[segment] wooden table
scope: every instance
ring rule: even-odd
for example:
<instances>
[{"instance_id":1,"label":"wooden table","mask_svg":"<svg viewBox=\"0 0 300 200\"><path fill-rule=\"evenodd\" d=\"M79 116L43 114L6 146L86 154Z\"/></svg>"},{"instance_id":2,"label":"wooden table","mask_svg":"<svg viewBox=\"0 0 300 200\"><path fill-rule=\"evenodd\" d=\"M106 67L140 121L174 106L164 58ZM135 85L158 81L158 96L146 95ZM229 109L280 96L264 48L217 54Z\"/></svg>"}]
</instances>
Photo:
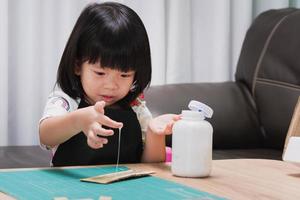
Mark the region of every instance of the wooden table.
<instances>
[{"instance_id":1,"label":"wooden table","mask_svg":"<svg viewBox=\"0 0 300 200\"><path fill-rule=\"evenodd\" d=\"M135 169L148 170L153 170L157 173L153 175L166 179L174 181L207 192L231 199L280 199L296 200L300 199L300 167L294 164L276 160L256 159L233 159L229 160L217 160L213 161L213 169L210 177L206 178L185 178L173 176L170 171L170 164L161 163L159 164L129 164L125 166ZM5 196L4 194L0 194L0 199L10 200L14 198ZM3 168L1 171L6 171Z\"/></svg>"}]
</instances>

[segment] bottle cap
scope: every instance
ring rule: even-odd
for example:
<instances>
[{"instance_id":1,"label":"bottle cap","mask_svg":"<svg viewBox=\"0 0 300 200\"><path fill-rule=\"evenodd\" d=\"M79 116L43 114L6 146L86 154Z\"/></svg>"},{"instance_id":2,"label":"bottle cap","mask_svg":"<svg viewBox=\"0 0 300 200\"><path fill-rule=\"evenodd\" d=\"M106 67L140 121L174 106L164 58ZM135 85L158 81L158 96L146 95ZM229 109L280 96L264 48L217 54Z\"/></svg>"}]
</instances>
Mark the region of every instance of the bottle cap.
<instances>
[{"instance_id":1,"label":"bottle cap","mask_svg":"<svg viewBox=\"0 0 300 200\"><path fill-rule=\"evenodd\" d=\"M203 113L203 115L207 118L211 118L213 114L213 112L212 108L211 108L205 104L195 100L192 100L190 101L188 106L190 110L194 111L198 111Z\"/></svg>"}]
</instances>

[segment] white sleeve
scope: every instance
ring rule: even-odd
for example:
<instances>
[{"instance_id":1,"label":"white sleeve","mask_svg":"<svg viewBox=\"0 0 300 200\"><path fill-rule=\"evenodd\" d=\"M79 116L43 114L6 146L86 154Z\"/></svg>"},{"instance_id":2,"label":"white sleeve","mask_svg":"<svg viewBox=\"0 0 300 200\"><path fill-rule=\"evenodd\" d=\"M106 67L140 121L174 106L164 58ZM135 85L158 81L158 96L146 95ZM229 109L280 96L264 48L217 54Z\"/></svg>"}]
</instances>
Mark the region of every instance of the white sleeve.
<instances>
[{"instance_id":1,"label":"white sleeve","mask_svg":"<svg viewBox=\"0 0 300 200\"><path fill-rule=\"evenodd\" d=\"M71 112L77 109L79 105L80 99L75 100L62 91L61 90L57 90L53 92L48 96L48 97L42 118L40 119L39 124L45 119L50 117L63 115L67 113ZM40 146L44 149L48 150L52 149L53 156L57 148L57 146L52 148L40 143Z\"/></svg>"},{"instance_id":2,"label":"white sleeve","mask_svg":"<svg viewBox=\"0 0 300 200\"><path fill-rule=\"evenodd\" d=\"M144 142L145 140L145 135L147 131L147 128L149 123L152 118L152 115L149 109L147 108L146 103L145 101L141 100L139 100L139 105L133 106L132 107L136 114L141 127L143 139Z\"/></svg>"},{"instance_id":3,"label":"white sleeve","mask_svg":"<svg viewBox=\"0 0 300 200\"><path fill-rule=\"evenodd\" d=\"M50 117L63 115L69 112L71 112L77 109L80 101L79 99L76 100L72 98L62 91L60 90L56 90L49 95L47 101L42 118L41 117L40 122L45 119Z\"/></svg>"}]
</instances>

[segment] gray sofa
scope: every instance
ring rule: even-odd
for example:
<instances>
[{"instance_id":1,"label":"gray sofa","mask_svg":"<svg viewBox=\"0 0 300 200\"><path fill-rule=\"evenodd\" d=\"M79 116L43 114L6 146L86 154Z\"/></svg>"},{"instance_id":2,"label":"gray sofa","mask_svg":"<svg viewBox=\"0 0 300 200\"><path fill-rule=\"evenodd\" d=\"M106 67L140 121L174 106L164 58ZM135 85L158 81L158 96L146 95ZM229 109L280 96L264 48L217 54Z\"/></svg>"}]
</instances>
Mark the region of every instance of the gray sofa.
<instances>
[{"instance_id":1,"label":"gray sofa","mask_svg":"<svg viewBox=\"0 0 300 200\"><path fill-rule=\"evenodd\" d=\"M256 18L247 33L244 41L239 59L235 76L235 81L231 81L219 83L196 83L174 84L150 87L145 95L148 106L155 116L164 113L180 113L182 109L187 109L188 102L193 99L206 103L214 109L214 115L212 119L209 119L214 128L213 144L214 148L215 158L260 158L281 159L282 151L294 107L300 94L300 9L288 8L287 9L271 10L263 13ZM167 145L171 147L171 136L167 141Z\"/></svg>"},{"instance_id":2,"label":"gray sofa","mask_svg":"<svg viewBox=\"0 0 300 200\"><path fill-rule=\"evenodd\" d=\"M271 10L266 12L257 17L248 31L243 45L236 71L236 80L220 83L197 83L175 84L151 87L146 91L145 96L148 105L154 116L166 113L180 113L182 109L187 109L188 102L193 99L206 103L214 109L214 117L209 120L214 128L213 146L214 144L213 159L243 158L256 158L281 159L283 146L288 128L297 99L300 94L300 9L287 8L289 9ZM25 167L40 167L49 166L50 157L49 152L43 151L37 146L20 146L16 147L0 147L0 168ZM168 137L167 145L171 146L171 137Z\"/></svg>"}]
</instances>

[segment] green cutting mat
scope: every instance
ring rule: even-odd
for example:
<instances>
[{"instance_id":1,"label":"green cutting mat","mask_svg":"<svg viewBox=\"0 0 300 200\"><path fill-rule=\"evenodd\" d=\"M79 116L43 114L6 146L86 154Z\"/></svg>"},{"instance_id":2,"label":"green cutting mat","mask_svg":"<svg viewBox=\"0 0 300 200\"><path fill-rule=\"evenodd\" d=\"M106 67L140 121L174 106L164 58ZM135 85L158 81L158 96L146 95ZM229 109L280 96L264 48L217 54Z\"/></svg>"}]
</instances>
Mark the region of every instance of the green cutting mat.
<instances>
[{"instance_id":1,"label":"green cutting mat","mask_svg":"<svg viewBox=\"0 0 300 200\"><path fill-rule=\"evenodd\" d=\"M93 199L98 200L100 196L111 196L113 200L121 200L128 199L133 200L137 199L148 200L174 200L178 199L187 200L219 200L223 198L204 192L173 182L151 176L123 181L105 185L85 182L81 182L79 179L107 173L111 173L115 171L115 167L89 167L87 168L51 169L0 172L0 191L21 200L42 200L53 199L56 197L66 197L70 200L77 200L82 199L89 200ZM127 170L127 167L120 167L119 170Z\"/></svg>"}]
</instances>

